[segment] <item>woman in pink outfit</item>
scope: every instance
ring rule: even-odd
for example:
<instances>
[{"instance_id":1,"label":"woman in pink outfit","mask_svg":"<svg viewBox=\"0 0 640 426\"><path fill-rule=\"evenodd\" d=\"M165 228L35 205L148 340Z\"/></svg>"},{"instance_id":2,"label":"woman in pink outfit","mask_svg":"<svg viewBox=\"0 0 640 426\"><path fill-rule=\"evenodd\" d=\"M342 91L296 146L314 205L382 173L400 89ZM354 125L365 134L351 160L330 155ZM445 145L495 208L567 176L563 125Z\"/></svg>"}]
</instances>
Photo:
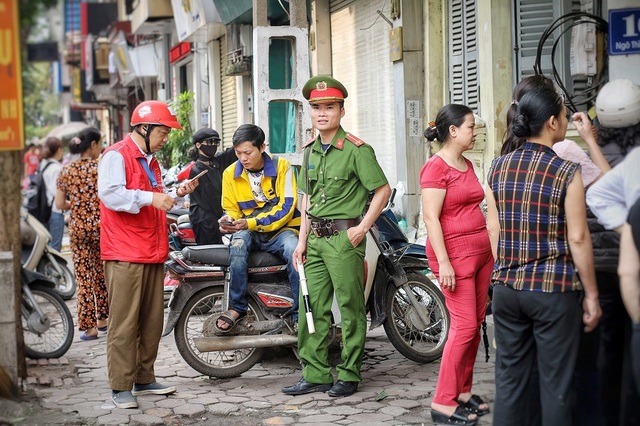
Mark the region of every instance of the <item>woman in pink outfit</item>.
<instances>
[{"instance_id":1,"label":"woman in pink outfit","mask_svg":"<svg viewBox=\"0 0 640 426\"><path fill-rule=\"evenodd\" d=\"M438 278L451 318L449 334L442 358L436 391L431 406L432 421L437 424L475 425L478 417L489 412L489 406L478 396L471 393L474 364L480 340L480 326L484 319L491 273L494 264L485 218L478 206L484 198L483 189L474 171L473 164L461 154L473 148L476 136L474 115L467 106L449 103L440 110L436 118L425 131L425 137L430 141L437 139L443 146L423 167L420 174L423 214L428 236L426 251L431 268Z\"/></svg>"}]
</instances>

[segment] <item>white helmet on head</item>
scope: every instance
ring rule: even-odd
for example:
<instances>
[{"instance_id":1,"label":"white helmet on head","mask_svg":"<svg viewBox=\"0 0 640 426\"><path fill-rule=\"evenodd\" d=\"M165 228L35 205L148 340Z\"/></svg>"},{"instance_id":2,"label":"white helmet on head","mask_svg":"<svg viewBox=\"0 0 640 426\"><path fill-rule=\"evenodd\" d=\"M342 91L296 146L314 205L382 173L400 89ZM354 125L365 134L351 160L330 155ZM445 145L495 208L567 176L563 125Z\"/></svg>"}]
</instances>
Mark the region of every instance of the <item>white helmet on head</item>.
<instances>
[{"instance_id":1,"label":"white helmet on head","mask_svg":"<svg viewBox=\"0 0 640 426\"><path fill-rule=\"evenodd\" d=\"M596 108L598 120L602 126L612 128L621 128L633 126L640 122L640 87L628 79L617 79L611 81L604 85L598 94L596 100Z\"/></svg>"}]
</instances>

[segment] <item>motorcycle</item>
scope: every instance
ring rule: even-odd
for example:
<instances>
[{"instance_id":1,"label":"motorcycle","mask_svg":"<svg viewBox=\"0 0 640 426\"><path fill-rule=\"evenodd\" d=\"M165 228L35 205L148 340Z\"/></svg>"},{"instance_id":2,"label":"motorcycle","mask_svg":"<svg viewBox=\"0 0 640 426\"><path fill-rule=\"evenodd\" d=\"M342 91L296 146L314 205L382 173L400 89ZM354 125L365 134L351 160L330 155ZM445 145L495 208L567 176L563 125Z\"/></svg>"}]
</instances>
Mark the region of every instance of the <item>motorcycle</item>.
<instances>
[{"instance_id":1,"label":"motorcycle","mask_svg":"<svg viewBox=\"0 0 640 426\"><path fill-rule=\"evenodd\" d=\"M74 334L73 321L71 313L60 295L55 290L56 284L48 277L42 274L22 268L21 273L21 286L22 290L21 305L22 324L26 356L32 359L49 358L58 358L63 356L71 346Z\"/></svg>"},{"instance_id":2,"label":"motorcycle","mask_svg":"<svg viewBox=\"0 0 640 426\"><path fill-rule=\"evenodd\" d=\"M170 250L175 251L180 250L186 246L196 245L195 235L189 217L189 210L181 206L176 205L166 213L168 227L169 229L169 242Z\"/></svg>"},{"instance_id":3,"label":"motorcycle","mask_svg":"<svg viewBox=\"0 0 640 426\"><path fill-rule=\"evenodd\" d=\"M222 336L216 334L215 323L228 306L229 268L229 248L224 245L192 246L171 253L167 266L170 272L180 283L172 291L163 337L173 332L178 350L187 363L201 374L221 378L237 376L248 370L261 360L265 348L280 346L297 347L297 331L291 317L293 298L286 274L286 262L277 256L264 252L252 252L249 258L248 313L229 334ZM382 214L368 233L365 260L365 281L363 289L371 320L370 329L382 326L394 347L407 358L420 363L428 363L440 358L448 335L449 317L444 298L438 286L425 275L430 271L423 246L409 243L393 218L387 214ZM332 326L330 336L332 341L339 340L340 314L334 301Z\"/></svg>"},{"instance_id":4,"label":"motorcycle","mask_svg":"<svg viewBox=\"0 0 640 426\"><path fill-rule=\"evenodd\" d=\"M66 259L56 250L49 246L51 235L45 226L23 208L21 211L21 220L20 224L22 239L22 246L21 263L24 269L38 272L50 278L54 283L55 290L63 299L68 300L72 298L76 291L77 284L74 273L68 268Z\"/></svg>"}]
</instances>

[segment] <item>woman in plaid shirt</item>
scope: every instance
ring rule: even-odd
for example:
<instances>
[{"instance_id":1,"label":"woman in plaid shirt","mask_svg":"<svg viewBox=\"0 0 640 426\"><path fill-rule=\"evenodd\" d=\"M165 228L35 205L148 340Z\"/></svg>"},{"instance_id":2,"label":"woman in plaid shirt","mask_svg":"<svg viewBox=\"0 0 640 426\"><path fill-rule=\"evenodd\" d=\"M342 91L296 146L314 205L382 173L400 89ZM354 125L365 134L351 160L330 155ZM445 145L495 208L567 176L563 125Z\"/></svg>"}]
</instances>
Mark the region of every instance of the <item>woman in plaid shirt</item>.
<instances>
[{"instance_id":1,"label":"woman in plaid shirt","mask_svg":"<svg viewBox=\"0 0 640 426\"><path fill-rule=\"evenodd\" d=\"M526 138L526 142L516 150L494 160L489 173L486 194L488 209L488 229L496 262L492 278L494 283L493 304L497 349L496 366L496 392L494 412L494 425L528 424L526 407L532 404L540 411L543 425L572 424L571 384L577 356L581 315L587 332L595 328L601 315L596 284L591 243L587 225L584 192L578 164L560 159L552 149L553 144L564 139L568 120L562 99L553 89L542 88L528 92L520 100L512 129L516 136ZM539 366L540 401L526 401L528 379L535 363Z\"/></svg>"}]
</instances>

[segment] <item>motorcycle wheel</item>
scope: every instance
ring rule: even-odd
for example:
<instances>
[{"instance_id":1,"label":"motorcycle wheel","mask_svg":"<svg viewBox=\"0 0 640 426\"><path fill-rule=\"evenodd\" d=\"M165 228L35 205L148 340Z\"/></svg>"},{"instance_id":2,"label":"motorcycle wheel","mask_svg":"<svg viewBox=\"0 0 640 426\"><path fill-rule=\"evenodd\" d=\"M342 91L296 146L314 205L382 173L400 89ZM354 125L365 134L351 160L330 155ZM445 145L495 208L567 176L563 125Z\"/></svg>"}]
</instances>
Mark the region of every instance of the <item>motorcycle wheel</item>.
<instances>
[{"instance_id":1,"label":"motorcycle wheel","mask_svg":"<svg viewBox=\"0 0 640 426\"><path fill-rule=\"evenodd\" d=\"M424 275L417 273L407 273L408 283L404 286L399 288L392 284L388 286L385 308L387 317L383 325L386 333L393 346L404 356L413 361L421 363L428 363L441 358L448 333L450 320L444 297L439 288ZM426 325L422 323L405 290L409 286L415 298L426 310L430 322Z\"/></svg>"},{"instance_id":2,"label":"motorcycle wheel","mask_svg":"<svg viewBox=\"0 0 640 426\"><path fill-rule=\"evenodd\" d=\"M216 286L202 289L188 300L176 324L174 332L175 341L179 352L188 365L200 373L211 377L226 378L235 377L247 371L262 359L263 348L253 348L224 351L201 352L194 346L193 337L202 337L203 326L206 319L212 315L222 312L224 296L224 286ZM258 309L253 300L249 299L249 306L246 318L250 321L260 318Z\"/></svg>"},{"instance_id":3,"label":"motorcycle wheel","mask_svg":"<svg viewBox=\"0 0 640 426\"><path fill-rule=\"evenodd\" d=\"M50 259L45 255L37 266L37 271L52 279L56 285L55 290L64 300L70 300L73 296L75 294L77 285L74 273L64 264L58 263L62 272L60 275Z\"/></svg>"},{"instance_id":4,"label":"motorcycle wheel","mask_svg":"<svg viewBox=\"0 0 640 426\"><path fill-rule=\"evenodd\" d=\"M73 321L71 313L63 300L53 289L35 283L30 288L34 298L45 316L41 318L36 311L31 307L29 302L23 299L22 308L22 323L26 356L32 359L51 358L58 358L63 356L71 346L74 334Z\"/></svg>"}]
</instances>

